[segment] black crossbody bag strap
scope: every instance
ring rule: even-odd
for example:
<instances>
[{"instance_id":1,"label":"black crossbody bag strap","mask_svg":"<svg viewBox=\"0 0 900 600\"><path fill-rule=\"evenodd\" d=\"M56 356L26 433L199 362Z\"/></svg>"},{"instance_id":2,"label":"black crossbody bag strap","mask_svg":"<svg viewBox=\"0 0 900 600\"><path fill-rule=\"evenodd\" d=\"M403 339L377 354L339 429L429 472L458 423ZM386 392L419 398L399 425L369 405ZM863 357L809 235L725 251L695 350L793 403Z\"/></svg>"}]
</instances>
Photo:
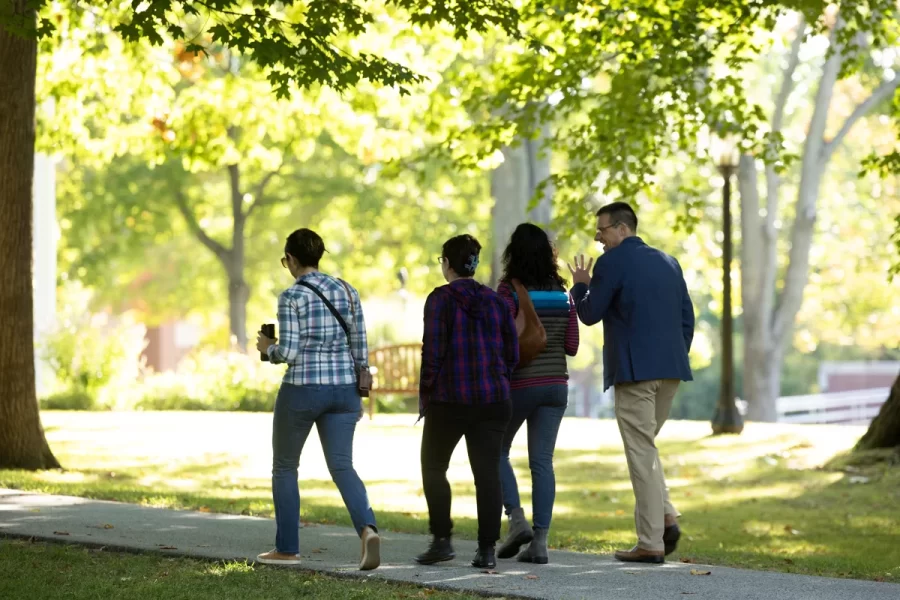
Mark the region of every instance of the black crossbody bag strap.
<instances>
[{"instance_id":1,"label":"black crossbody bag strap","mask_svg":"<svg viewBox=\"0 0 900 600\"><path fill-rule=\"evenodd\" d=\"M351 342L350 330L346 322L330 301L319 291L319 289L305 281L299 281L297 283L313 291L323 302L341 326L347 336L348 346L352 347Z\"/></svg>"}]
</instances>

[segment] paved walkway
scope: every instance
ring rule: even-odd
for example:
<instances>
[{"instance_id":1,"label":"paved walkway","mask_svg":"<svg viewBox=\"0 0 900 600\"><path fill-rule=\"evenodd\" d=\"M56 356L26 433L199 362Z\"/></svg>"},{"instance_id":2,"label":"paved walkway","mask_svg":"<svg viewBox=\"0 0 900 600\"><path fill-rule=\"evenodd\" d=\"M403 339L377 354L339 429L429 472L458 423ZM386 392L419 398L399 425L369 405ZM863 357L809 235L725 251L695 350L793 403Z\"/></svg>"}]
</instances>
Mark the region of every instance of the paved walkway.
<instances>
[{"instance_id":1,"label":"paved walkway","mask_svg":"<svg viewBox=\"0 0 900 600\"><path fill-rule=\"evenodd\" d=\"M887 600L900 600L900 584L823 578L676 563L659 566L630 565L616 562L607 556L551 551L551 564L540 566L501 560L494 574L475 569L467 565L475 551L475 542L456 541L457 559L439 566L421 567L410 559L425 548L427 540L424 536L383 532L382 567L366 574L356 570L360 543L354 531L345 527L308 525L300 532L303 564L300 568L353 576L411 582L441 588L475 591L483 594L555 599L597 598L602 600L671 599L690 597L698 599ZM253 560L259 552L271 549L274 537L274 521L259 518L150 508L133 505L0 489L0 536L15 536L100 546L116 549L218 559ZM691 569L711 572L709 576L691 575Z\"/></svg>"}]
</instances>

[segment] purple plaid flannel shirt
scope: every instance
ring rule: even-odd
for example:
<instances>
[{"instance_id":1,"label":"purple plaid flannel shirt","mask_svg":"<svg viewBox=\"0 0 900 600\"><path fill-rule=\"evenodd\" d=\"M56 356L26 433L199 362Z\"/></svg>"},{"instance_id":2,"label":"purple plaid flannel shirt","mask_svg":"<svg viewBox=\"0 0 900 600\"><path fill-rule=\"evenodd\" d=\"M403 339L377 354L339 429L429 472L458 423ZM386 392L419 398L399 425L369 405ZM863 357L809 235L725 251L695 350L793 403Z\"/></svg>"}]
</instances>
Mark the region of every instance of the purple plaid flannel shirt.
<instances>
[{"instance_id":1,"label":"purple plaid flannel shirt","mask_svg":"<svg viewBox=\"0 0 900 600\"><path fill-rule=\"evenodd\" d=\"M424 328L420 382L420 415L424 415L429 403L488 404L508 401L510 396L510 376L519 361L518 339L514 319L505 302L495 291L470 279L461 279L435 289L426 300L424 315Z\"/></svg>"}]
</instances>

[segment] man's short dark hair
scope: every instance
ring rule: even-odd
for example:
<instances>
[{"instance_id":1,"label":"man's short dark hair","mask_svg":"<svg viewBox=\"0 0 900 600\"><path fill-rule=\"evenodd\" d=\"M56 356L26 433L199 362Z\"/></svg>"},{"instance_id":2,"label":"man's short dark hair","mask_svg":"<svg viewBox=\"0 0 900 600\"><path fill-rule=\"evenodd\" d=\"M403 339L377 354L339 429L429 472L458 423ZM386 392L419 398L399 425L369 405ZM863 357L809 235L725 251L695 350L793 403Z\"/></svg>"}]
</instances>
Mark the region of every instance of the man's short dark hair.
<instances>
[{"instance_id":1,"label":"man's short dark hair","mask_svg":"<svg viewBox=\"0 0 900 600\"><path fill-rule=\"evenodd\" d=\"M285 245L285 253L292 256L304 267L309 267L318 268L320 260L325 251L324 243L321 237L315 232L306 228L302 228L295 231L288 236Z\"/></svg>"},{"instance_id":2,"label":"man's short dark hair","mask_svg":"<svg viewBox=\"0 0 900 600\"><path fill-rule=\"evenodd\" d=\"M448 262L450 267L461 277L472 277L474 274L479 261L480 251L482 247L476 238L468 234L464 234L450 239L445 242L442 249L442 255Z\"/></svg>"},{"instance_id":3,"label":"man's short dark hair","mask_svg":"<svg viewBox=\"0 0 900 600\"><path fill-rule=\"evenodd\" d=\"M630 228L632 232L637 232L638 224L638 219L635 212L629 204L624 202L614 202L600 208L596 214L598 217L605 214L609 216L610 224L613 225L620 223L625 225Z\"/></svg>"}]
</instances>

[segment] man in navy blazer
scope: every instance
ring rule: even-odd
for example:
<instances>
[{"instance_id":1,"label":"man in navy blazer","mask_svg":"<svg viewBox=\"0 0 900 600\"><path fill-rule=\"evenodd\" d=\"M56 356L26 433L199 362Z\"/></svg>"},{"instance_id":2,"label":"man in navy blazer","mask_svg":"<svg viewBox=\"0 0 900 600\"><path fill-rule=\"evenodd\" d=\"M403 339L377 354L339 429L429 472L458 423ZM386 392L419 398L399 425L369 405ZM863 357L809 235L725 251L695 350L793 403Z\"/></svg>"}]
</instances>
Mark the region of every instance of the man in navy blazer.
<instances>
[{"instance_id":1,"label":"man in navy blazer","mask_svg":"<svg viewBox=\"0 0 900 600\"><path fill-rule=\"evenodd\" d=\"M598 210L596 241L602 242L604 251L590 274L593 259L585 266L584 256L575 259L575 267L570 266L574 283L571 293L580 319L585 325L604 324L604 390L614 386L616 416L623 442L636 503L634 515L639 542L632 550L615 552L617 560L629 562L663 563L666 555L674 551L680 536L677 520L679 515L670 500L654 439L667 419L679 382L693 380L688 357L693 337L695 321L693 307L680 265L676 259L648 245L636 235L638 222L635 212L626 202L615 202Z\"/></svg>"}]
</instances>

